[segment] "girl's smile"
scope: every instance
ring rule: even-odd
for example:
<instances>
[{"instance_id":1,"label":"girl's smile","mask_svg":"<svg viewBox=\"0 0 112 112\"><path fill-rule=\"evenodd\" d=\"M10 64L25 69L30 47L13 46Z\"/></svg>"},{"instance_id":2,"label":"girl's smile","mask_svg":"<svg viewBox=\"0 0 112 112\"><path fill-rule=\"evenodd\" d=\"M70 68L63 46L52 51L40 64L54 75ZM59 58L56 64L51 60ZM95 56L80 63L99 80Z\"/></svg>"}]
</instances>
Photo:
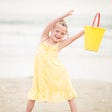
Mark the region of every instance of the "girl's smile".
<instances>
[{"instance_id":1,"label":"girl's smile","mask_svg":"<svg viewBox=\"0 0 112 112\"><path fill-rule=\"evenodd\" d=\"M58 42L62 41L67 32L67 28L59 24L53 29L52 33L51 31L51 36L53 40L53 41Z\"/></svg>"}]
</instances>

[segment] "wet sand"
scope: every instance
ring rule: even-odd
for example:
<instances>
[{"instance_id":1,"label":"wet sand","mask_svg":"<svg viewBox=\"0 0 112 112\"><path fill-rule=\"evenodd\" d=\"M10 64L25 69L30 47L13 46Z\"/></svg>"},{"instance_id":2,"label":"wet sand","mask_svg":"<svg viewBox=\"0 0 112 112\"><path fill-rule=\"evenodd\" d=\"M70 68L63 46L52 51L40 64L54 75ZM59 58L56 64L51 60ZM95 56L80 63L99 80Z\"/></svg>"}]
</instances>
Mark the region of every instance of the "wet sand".
<instances>
[{"instance_id":1,"label":"wet sand","mask_svg":"<svg viewBox=\"0 0 112 112\"><path fill-rule=\"evenodd\" d=\"M72 78L72 83L78 94L78 99L77 97L76 102L79 112L111 112L112 110L112 83L111 83L104 81L93 80L77 79L73 80ZM26 78L0 78L0 112L25 112L25 109L27 101L27 94L31 86L32 78L30 77ZM48 103L36 102L33 112L70 112L70 110L69 106L67 102L57 103Z\"/></svg>"}]
</instances>

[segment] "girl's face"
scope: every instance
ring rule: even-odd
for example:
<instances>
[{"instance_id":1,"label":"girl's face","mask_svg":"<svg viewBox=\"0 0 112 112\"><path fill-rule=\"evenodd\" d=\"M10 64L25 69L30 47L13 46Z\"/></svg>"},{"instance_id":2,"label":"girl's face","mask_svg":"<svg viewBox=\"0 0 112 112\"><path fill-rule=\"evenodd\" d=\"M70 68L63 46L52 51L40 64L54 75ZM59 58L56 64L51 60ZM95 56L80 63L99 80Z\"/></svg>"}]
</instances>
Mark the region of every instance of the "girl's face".
<instances>
[{"instance_id":1,"label":"girl's face","mask_svg":"<svg viewBox=\"0 0 112 112\"><path fill-rule=\"evenodd\" d=\"M67 28L63 26L60 24L56 25L56 27L52 30L51 35L51 36L53 40L53 41L58 42L62 41L64 38L64 37L67 33Z\"/></svg>"}]
</instances>

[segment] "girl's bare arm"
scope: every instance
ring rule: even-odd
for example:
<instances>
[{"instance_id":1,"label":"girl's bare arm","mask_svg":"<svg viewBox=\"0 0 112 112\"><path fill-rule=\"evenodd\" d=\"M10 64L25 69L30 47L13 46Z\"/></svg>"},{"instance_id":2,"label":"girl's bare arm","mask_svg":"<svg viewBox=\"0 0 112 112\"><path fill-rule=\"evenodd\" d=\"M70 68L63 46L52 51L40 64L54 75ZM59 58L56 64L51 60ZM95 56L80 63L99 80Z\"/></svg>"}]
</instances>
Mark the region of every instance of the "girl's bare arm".
<instances>
[{"instance_id":1,"label":"girl's bare arm","mask_svg":"<svg viewBox=\"0 0 112 112\"><path fill-rule=\"evenodd\" d=\"M59 46L59 50L60 50L65 47L72 43L74 41L79 38L84 34L84 30L81 31L75 35L62 41L63 42L60 42Z\"/></svg>"},{"instance_id":2,"label":"girl's bare arm","mask_svg":"<svg viewBox=\"0 0 112 112\"><path fill-rule=\"evenodd\" d=\"M46 40L49 36L49 33L53 28L56 24L56 23L62 19L71 15L73 15L71 14L75 11L71 10L70 11L63 15L55 19L46 26L41 36L41 41L42 41Z\"/></svg>"}]
</instances>

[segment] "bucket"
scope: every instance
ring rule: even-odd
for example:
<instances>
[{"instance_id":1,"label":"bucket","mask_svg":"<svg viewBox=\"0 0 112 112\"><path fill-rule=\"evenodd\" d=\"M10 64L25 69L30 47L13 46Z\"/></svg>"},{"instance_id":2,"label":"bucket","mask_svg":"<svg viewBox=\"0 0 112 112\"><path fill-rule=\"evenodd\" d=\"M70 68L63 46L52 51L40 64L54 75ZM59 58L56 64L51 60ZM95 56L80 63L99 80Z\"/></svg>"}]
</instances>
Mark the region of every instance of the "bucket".
<instances>
[{"instance_id":1,"label":"bucket","mask_svg":"<svg viewBox=\"0 0 112 112\"><path fill-rule=\"evenodd\" d=\"M100 22L100 13L97 13L94 17L93 21L92 26L85 26L84 41L84 46L86 50L88 50L96 52L98 51L103 37L105 30L104 28L100 28L99 26ZM96 22L96 16L98 18L97 25L97 27L94 26L95 20Z\"/></svg>"}]
</instances>

